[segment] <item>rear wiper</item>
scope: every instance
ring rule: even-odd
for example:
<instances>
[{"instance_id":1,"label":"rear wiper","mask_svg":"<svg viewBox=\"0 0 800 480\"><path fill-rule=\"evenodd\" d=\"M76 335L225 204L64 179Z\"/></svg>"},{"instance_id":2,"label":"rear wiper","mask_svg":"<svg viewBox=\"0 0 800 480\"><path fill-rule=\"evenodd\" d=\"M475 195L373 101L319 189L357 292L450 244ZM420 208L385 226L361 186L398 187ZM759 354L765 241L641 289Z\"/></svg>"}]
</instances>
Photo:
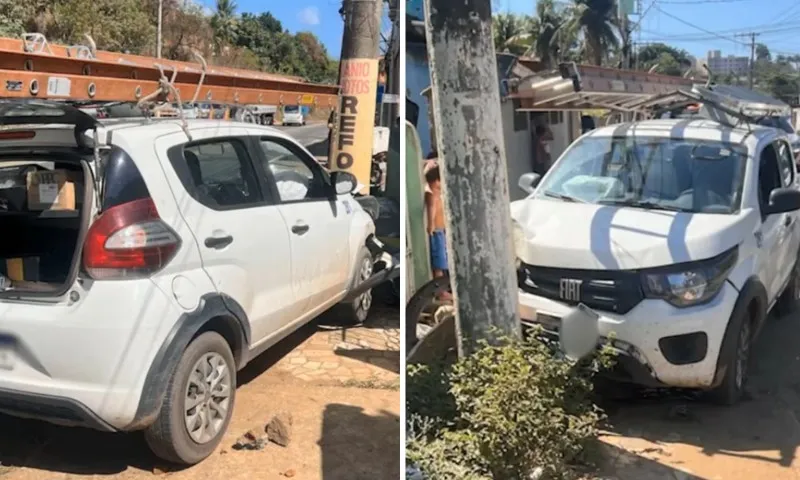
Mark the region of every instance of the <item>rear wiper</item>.
<instances>
[{"instance_id":1,"label":"rear wiper","mask_svg":"<svg viewBox=\"0 0 800 480\"><path fill-rule=\"evenodd\" d=\"M548 197L555 198L565 201L569 202L578 203L587 203L580 199L564 194L553 192L546 191L542 194Z\"/></svg>"},{"instance_id":2,"label":"rear wiper","mask_svg":"<svg viewBox=\"0 0 800 480\"><path fill-rule=\"evenodd\" d=\"M600 200L596 203L606 205L613 205L624 206L648 209L681 212L686 210L680 208L644 200L627 199L623 200L609 200Z\"/></svg>"}]
</instances>

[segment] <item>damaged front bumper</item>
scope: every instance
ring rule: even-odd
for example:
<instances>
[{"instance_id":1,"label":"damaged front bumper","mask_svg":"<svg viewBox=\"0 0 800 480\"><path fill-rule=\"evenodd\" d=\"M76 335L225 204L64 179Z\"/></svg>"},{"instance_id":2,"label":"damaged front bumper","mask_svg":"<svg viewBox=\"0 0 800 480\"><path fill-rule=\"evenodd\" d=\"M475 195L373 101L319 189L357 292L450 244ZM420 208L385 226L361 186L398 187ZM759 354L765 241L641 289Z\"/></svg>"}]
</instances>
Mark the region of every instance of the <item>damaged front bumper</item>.
<instances>
[{"instance_id":1,"label":"damaged front bumper","mask_svg":"<svg viewBox=\"0 0 800 480\"><path fill-rule=\"evenodd\" d=\"M366 246L372 254L378 269L374 271L371 277L358 285L349 292L343 301L346 302L353 301L362 294L380 285L385 282L391 281L399 277L400 271L400 251L385 244L373 236L366 240Z\"/></svg>"}]
</instances>

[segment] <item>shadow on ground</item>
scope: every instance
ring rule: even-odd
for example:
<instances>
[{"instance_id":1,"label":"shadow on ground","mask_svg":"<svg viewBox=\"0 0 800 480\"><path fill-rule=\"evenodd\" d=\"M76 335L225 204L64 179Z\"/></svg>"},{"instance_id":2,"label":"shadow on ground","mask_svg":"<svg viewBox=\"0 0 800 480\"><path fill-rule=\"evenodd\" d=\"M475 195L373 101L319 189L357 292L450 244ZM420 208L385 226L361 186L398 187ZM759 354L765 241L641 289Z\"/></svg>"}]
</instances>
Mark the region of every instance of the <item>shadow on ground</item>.
<instances>
[{"instance_id":1,"label":"shadow on ground","mask_svg":"<svg viewBox=\"0 0 800 480\"><path fill-rule=\"evenodd\" d=\"M389 480L398 478L400 471L400 455L399 416L384 411L375 416L365 414L361 408L340 404L328 404L324 410L321 440L319 444L322 452L322 480ZM376 464L371 458L393 458L392 463L388 465L384 463ZM398 453L388 456L383 453L388 451ZM371 432L372 436L364 436L364 430Z\"/></svg>"},{"instance_id":2,"label":"shadow on ground","mask_svg":"<svg viewBox=\"0 0 800 480\"><path fill-rule=\"evenodd\" d=\"M686 465L693 472L712 471L721 478L732 478L722 471L727 468L746 468L749 473L761 475L766 467L771 472L786 470L793 466L797 449L800 443L800 319L797 313L783 318L769 318L761 335L752 348L753 358L750 370L750 380L746 398L736 406L726 407L713 404L705 396L695 392L651 391L634 395L629 398L603 401L602 405L608 413L612 432L628 438L641 439L674 450L676 444L692 447L687 450L697 465Z\"/></svg>"},{"instance_id":3,"label":"shadow on ground","mask_svg":"<svg viewBox=\"0 0 800 480\"><path fill-rule=\"evenodd\" d=\"M616 480L661 480L665 479L688 480L706 480L701 477L690 474L646 457L648 451L632 453L611 445L605 444L603 448L606 460L603 470L604 478L612 478Z\"/></svg>"},{"instance_id":4,"label":"shadow on ground","mask_svg":"<svg viewBox=\"0 0 800 480\"><path fill-rule=\"evenodd\" d=\"M117 475L131 468L152 472L155 468L172 470L151 454L145 443L141 432L110 434L87 429L62 427L38 421L21 419L0 414L0 477L17 467L27 467L41 471L91 475ZM359 421L386 422L386 430L393 422L394 434L382 438L360 439L367 444L367 450L374 448L398 448L398 421L361 415L351 407L338 408L334 405L329 405L330 413L326 410L323 442L331 442L325 447L338 452L339 447L347 450L360 430ZM240 388L250 383L269 370L284 357L320 329L315 321L298 330L249 363L247 367L238 373L237 383ZM376 478L380 477L329 477L324 478ZM364 451L348 453L353 456L362 455ZM326 435L334 435L330 440ZM394 443L387 445L388 440ZM342 438L334 437L341 434Z\"/></svg>"}]
</instances>

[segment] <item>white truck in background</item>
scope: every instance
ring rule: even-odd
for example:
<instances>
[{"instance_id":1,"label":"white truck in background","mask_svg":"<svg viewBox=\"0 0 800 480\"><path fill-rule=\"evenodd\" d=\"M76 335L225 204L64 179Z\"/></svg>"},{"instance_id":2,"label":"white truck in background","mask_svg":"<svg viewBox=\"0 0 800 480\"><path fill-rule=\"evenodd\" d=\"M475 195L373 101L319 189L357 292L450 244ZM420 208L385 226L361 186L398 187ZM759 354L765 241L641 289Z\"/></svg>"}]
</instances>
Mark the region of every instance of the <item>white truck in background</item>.
<instances>
[{"instance_id":1,"label":"white truck in background","mask_svg":"<svg viewBox=\"0 0 800 480\"><path fill-rule=\"evenodd\" d=\"M262 125L273 125L278 109L278 107L274 105L247 105L245 108L254 116L254 123L258 123Z\"/></svg>"}]
</instances>

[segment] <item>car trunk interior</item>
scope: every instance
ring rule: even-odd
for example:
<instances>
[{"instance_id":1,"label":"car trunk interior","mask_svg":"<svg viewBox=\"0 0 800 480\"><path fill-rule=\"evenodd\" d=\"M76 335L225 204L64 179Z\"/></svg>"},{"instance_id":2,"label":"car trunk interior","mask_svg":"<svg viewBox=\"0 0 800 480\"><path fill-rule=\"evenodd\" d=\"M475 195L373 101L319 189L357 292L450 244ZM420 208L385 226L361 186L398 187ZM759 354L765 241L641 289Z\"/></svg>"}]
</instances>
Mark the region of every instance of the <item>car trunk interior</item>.
<instances>
[{"instance_id":1,"label":"car trunk interior","mask_svg":"<svg viewBox=\"0 0 800 480\"><path fill-rule=\"evenodd\" d=\"M55 293L66 289L72 281L80 252L79 243L84 234L82 230L85 187L83 168L89 168L79 161L49 161L9 159L1 159L0 164L0 228L3 234L0 238L0 279L0 292L28 292Z\"/></svg>"}]
</instances>

